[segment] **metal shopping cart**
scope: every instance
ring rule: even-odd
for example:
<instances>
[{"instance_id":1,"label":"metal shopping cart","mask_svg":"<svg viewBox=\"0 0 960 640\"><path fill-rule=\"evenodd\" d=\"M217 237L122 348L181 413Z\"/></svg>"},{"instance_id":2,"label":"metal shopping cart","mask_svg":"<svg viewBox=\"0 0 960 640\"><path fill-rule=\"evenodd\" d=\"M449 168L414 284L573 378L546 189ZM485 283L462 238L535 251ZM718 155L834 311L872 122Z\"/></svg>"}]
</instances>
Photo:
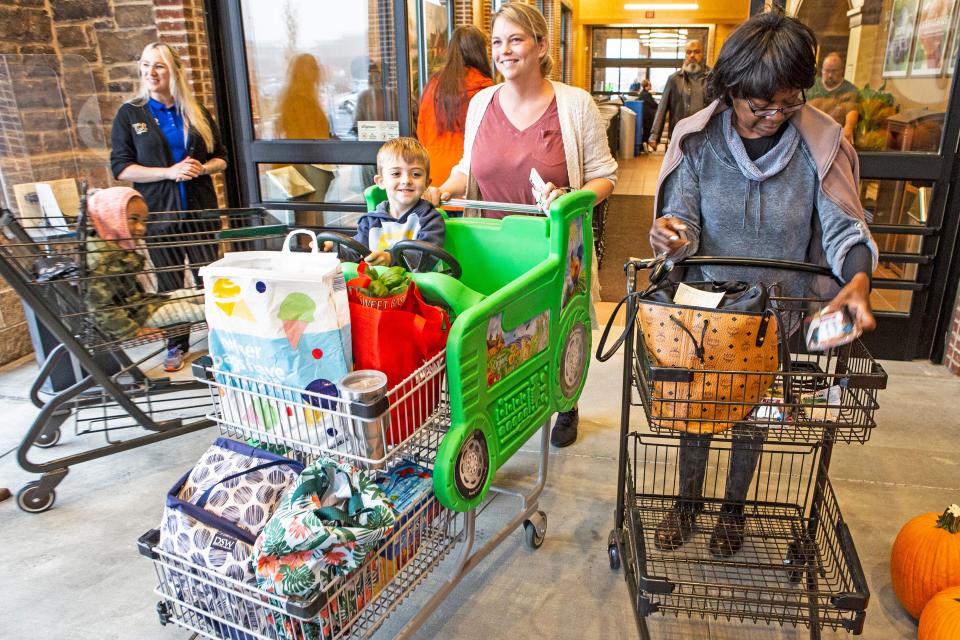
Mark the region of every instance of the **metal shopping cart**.
<instances>
[{"instance_id":1,"label":"metal shopping cart","mask_svg":"<svg viewBox=\"0 0 960 640\"><path fill-rule=\"evenodd\" d=\"M803 320L820 301L806 299L772 298L778 313L781 354L779 368L770 374L744 370L701 370L656 365L655 351L662 346L637 323L637 302L644 292L647 268L652 282L659 282L670 268L663 258L645 260L630 259L627 264L626 328L616 346L624 345L621 427L616 512L607 550L612 570L623 569L641 638L650 638L647 617L656 613L807 626L811 638L819 638L822 628L842 628L856 635L862 632L870 592L848 527L844 521L829 476L831 455L836 442L865 443L874 427L877 391L886 387L887 375L858 340L822 353L807 353L803 338ZM724 494L735 454L753 448L758 459L742 512L742 549L726 558L707 551L718 521L731 511ZM714 434L702 462L705 472L692 502L682 487L680 464L689 435L677 433L693 424ZM777 260L695 257L683 261L683 267L701 264L804 271L829 276L821 267ZM688 537L678 545L665 544L657 529L673 511L687 507L694 515ZM733 390L708 402L689 393L696 375L702 385ZM640 432L630 415L634 406L642 406L649 433ZM758 398L737 389L749 387L752 379L763 391ZM710 419L692 421L694 410L710 414ZM609 359L615 348L600 356Z\"/></svg>"},{"instance_id":2,"label":"metal shopping cart","mask_svg":"<svg viewBox=\"0 0 960 640\"><path fill-rule=\"evenodd\" d=\"M202 291L195 269L219 257L221 252L280 242L287 228L262 209L234 209L170 213L181 220L175 224L150 221L147 225L165 224L164 233L147 233L147 241L134 251L101 242L92 233L84 214L70 218L19 218L3 210L0 225L7 240L0 243L0 274L56 340L28 394L39 411L18 449L18 462L28 472L42 474L39 480L27 483L16 496L19 507L34 514L52 508L56 488L71 466L212 426L207 417L207 388L191 380L178 381L168 376L148 375L148 363L165 350L165 340L203 330ZM65 456L39 461L32 459L39 449L48 449L58 444L65 422L73 420L75 436L102 434L104 441ZM64 367L73 371L73 382L62 388L47 384L53 374ZM161 295L151 294L164 279L181 283L177 291ZM150 330L132 331L124 318L136 318ZM128 271L136 266L136 277Z\"/></svg>"},{"instance_id":3,"label":"metal shopping cart","mask_svg":"<svg viewBox=\"0 0 960 640\"><path fill-rule=\"evenodd\" d=\"M550 417L575 405L585 382L590 347L589 300L592 192L573 192L554 201L547 216L509 216L501 220L468 218L448 219L442 259L449 271L413 274L419 289L430 302L447 306L455 315L446 348L380 399L352 400L344 392L320 394L227 373L206 364L195 364L196 376L210 387L213 409L210 416L227 436L253 440L309 461L321 456L333 456L378 473L406 460L432 470L434 494L398 516L398 524L388 539L366 557L359 570L333 581L312 599L283 598L161 551L157 531L148 532L140 541L140 552L152 559L158 576L159 618L209 638L358 638L371 636L406 597L457 546L450 576L405 625L399 637L408 637L424 623L460 580L521 525L528 545L538 549L545 537L547 521L537 502L546 482ZM492 485L495 473L537 430L541 430L537 482L527 492ZM520 500L517 512L476 549L477 520L492 492ZM504 208L524 213L537 213L536 207L460 201L457 206ZM433 252L429 245L399 243L393 250L398 260L405 251ZM286 416L269 426L258 415ZM320 234L317 238L347 243L342 237ZM239 410L252 403L262 408L258 413ZM357 266L344 264L348 279ZM345 434L332 442L329 433Z\"/></svg>"}]
</instances>

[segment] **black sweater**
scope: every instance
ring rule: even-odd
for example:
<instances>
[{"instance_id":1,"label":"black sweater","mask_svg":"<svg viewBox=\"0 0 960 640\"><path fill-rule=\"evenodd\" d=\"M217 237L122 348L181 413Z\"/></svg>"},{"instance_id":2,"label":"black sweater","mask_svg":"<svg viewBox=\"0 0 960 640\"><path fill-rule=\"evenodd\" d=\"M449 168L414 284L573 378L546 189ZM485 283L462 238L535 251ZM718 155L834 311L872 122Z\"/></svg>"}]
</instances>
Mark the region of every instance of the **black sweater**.
<instances>
[{"instance_id":1,"label":"black sweater","mask_svg":"<svg viewBox=\"0 0 960 640\"><path fill-rule=\"evenodd\" d=\"M169 146L160 128L146 104L139 106L125 102L118 111L113 121L111 139L111 166L114 177L118 179L123 170L133 164L149 167L168 167L175 164ZM151 212L168 212L181 210L179 183L172 180L162 180L157 182L143 183L134 183L133 187L142 194ZM186 155L203 164L213 158L226 159L226 150L221 140L219 132L208 111L201 106L205 117L210 122L214 137L214 149L209 153L201 136L191 127ZM185 188L188 210L217 208L217 198L211 177L206 174L185 182ZM162 214L151 216L151 220L166 220L172 223L183 218L182 214ZM151 225L150 234L168 233L174 229L172 225Z\"/></svg>"}]
</instances>

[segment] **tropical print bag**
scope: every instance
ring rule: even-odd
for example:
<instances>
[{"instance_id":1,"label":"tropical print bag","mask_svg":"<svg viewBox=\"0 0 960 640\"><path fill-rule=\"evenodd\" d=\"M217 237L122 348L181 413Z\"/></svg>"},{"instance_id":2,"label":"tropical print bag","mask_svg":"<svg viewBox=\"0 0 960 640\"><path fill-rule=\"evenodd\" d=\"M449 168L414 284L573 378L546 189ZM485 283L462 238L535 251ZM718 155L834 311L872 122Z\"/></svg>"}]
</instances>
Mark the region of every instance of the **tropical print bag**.
<instances>
[{"instance_id":1,"label":"tropical print bag","mask_svg":"<svg viewBox=\"0 0 960 640\"><path fill-rule=\"evenodd\" d=\"M361 566L366 556L382 538L390 533L395 522L395 516L382 492L374 481L374 477L345 463L323 458L306 468L285 496L255 543L252 561L254 565L258 586L277 595L308 597L323 589L337 577L347 575Z\"/></svg>"}]
</instances>

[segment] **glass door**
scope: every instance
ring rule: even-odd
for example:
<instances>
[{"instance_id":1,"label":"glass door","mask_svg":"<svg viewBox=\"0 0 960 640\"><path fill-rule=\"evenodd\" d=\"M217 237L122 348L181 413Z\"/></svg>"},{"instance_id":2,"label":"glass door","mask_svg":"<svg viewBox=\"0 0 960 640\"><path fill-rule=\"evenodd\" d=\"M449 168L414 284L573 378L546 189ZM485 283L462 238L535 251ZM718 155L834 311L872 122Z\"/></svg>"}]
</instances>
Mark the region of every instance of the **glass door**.
<instances>
[{"instance_id":1,"label":"glass door","mask_svg":"<svg viewBox=\"0 0 960 640\"><path fill-rule=\"evenodd\" d=\"M361 193L374 181L376 152L384 138L411 134L411 77L409 32L394 25L410 23L407 0L361 0L345 3L310 0L226 0L211 3L211 57L220 63L221 87L229 114L230 142L236 163L241 204L270 208L292 223L339 228L351 227L365 208Z\"/></svg>"},{"instance_id":2,"label":"glass door","mask_svg":"<svg viewBox=\"0 0 960 640\"><path fill-rule=\"evenodd\" d=\"M958 206L957 177L953 169L960 126L960 89L957 85L960 37L960 2L927 0L866 0L859 9L850 10L846 0L808 0L801 4L795 16L815 30L820 44L817 83L807 94L809 102L835 118L859 153L861 174L861 204L873 218L870 227L881 251L880 266L875 275L872 302L878 317L878 329L865 340L877 357L901 359L941 358L956 291Z\"/></svg>"}]
</instances>

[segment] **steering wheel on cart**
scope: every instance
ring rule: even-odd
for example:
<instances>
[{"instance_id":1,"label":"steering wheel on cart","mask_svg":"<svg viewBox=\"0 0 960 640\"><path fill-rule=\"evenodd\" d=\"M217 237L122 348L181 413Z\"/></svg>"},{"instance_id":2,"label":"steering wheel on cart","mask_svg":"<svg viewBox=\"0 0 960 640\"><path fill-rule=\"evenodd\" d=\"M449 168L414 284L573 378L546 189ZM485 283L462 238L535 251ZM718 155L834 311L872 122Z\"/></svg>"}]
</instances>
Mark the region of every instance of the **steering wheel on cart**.
<instances>
[{"instance_id":1,"label":"steering wheel on cart","mask_svg":"<svg viewBox=\"0 0 960 640\"><path fill-rule=\"evenodd\" d=\"M353 238L341 233L332 231L316 232L316 239L318 243L328 241L333 243L338 246L343 246L358 254L360 261L371 252L369 249ZM319 251L323 247L318 247Z\"/></svg>"},{"instance_id":2,"label":"steering wheel on cart","mask_svg":"<svg viewBox=\"0 0 960 640\"><path fill-rule=\"evenodd\" d=\"M447 268L437 271L458 280L462 274L462 269L458 261L448 252L435 244L419 240L410 239L396 242L391 249L393 263L401 265L409 271L414 271L410 267L404 255L407 251L421 253L421 265L426 256L431 256L443 262Z\"/></svg>"},{"instance_id":3,"label":"steering wheel on cart","mask_svg":"<svg viewBox=\"0 0 960 640\"><path fill-rule=\"evenodd\" d=\"M414 271L409 265L404 255L408 251L418 252L423 256L428 255L442 261L446 265L445 269L436 272L451 276L455 279L459 279L462 274L462 269L456 258L451 254L437 245L419 240L400 240L392 247L391 252L393 262L402 266L409 271ZM328 241L345 247L358 254L360 261L370 253L369 249L353 238L341 233L332 231L316 232L317 243Z\"/></svg>"}]
</instances>

